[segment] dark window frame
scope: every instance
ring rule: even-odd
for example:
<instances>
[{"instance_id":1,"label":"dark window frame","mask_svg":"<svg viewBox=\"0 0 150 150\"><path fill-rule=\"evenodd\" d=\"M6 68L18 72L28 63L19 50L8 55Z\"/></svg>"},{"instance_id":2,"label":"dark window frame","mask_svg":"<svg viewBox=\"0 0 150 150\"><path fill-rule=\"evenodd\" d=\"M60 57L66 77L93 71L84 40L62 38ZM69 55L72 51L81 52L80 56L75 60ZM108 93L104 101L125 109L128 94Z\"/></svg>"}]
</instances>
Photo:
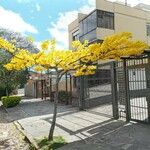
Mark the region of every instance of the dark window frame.
<instances>
[{"instance_id":1,"label":"dark window frame","mask_svg":"<svg viewBox=\"0 0 150 150\"><path fill-rule=\"evenodd\" d=\"M95 27L85 33L84 33L82 30L83 34L79 36L81 37L91 32L97 28L97 17L96 19L97 15L97 10L95 10L93 11L82 19L83 20L80 20L79 24L85 22L83 21L88 19L87 18L92 16L92 14L96 13L95 16ZM82 26L84 27L83 24ZM83 30L84 30L84 29L83 28Z\"/></svg>"},{"instance_id":2,"label":"dark window frame","mask_svg":"<svg viewBox=\"0 0 150 150\"><path fill-rule=\"evenodd\" d=\"M150 36L150 23L146 23L146 32L147 36Z\"/></svg>"},{"instance_id":3,"label":"dark window frame","mask_svg":"<svg viewBox=\"0 0 150 150\"><path fill-rule=\"evenodd\" d=\"M72 33L72 40L75 41L75 40L79 40L79 29L75 31Z\"/></svg>"},{"instance_id":4,"label":"dark window frame","mask_svg":"<svg viewBox=\"0 0 150 150\"><path fill-rule=\"evenodd\" d=\"M91 33L91 32L96 30L96 28L94 28L94 29L88 32L87 33L80 36L79 35L79 39L88 34Z\"/></svg>"},{"instance_id":5,"label":"dark window frame","mask_svg":"<svg viewBox=\"0 0 150 150\"><path fill-rule=\"evenodd\" d=\"M113 30L115 29L115 14L112 12L105 11L101 10L97 10L97 27L102 28ZM106 17L113 17L110 19L114 19L112 21L112 27L107 27L110 25L106 26ZM100 25L99 22L99 18L101 18L103 23L105 23Z\"/></svg>"}]
</instances>

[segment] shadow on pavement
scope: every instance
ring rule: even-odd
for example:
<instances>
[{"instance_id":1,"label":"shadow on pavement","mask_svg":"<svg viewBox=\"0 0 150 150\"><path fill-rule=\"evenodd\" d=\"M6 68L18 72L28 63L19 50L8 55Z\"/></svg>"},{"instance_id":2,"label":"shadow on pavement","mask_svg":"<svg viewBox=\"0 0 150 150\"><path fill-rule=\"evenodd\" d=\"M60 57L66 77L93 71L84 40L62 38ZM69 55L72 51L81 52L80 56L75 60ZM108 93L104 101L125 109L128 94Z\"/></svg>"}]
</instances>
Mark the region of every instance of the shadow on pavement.
<instances>
[{"instance_id":1,"label":"shadow on pavement","mask_svg":"<svg viewBox=\"0 0 150 150\"><path fill-rule=\"evenodd\" d=\"M81 140L70 143L63 147L58 150L149 150L150 148L150 141L149 143L150 135L150 126L137 123L138 124L131 124L133 123L127 124L126 124L122 122L110 122L108 121L105 125L99 124L93 128L94 127L89 127L89 130L87 131L91 136ZM83 134L85 133L80 133Z\"/></svg>"},{"instance_id":2,"label":"shadow on pavement","mask_svg":"<svg viewBox=\"0 0 150 150\"><path fill-rule=\"evenodd\" d=\"M13 122L11 121L19 120L25 118L40 116L48 115L52 115L53 113L53 103L47 100L33 99L23 99L19 105L15 107L11 108L7 108L6 110L0 106L0 115L5 118L8 122ZM59 105L58 106L58 113L64 113L71 112L77 110L77 109L70 107L72 106L61 105L63 104ZM4 120L0 119L0 123L4 123Z\"/></svg>"}]
</instances>

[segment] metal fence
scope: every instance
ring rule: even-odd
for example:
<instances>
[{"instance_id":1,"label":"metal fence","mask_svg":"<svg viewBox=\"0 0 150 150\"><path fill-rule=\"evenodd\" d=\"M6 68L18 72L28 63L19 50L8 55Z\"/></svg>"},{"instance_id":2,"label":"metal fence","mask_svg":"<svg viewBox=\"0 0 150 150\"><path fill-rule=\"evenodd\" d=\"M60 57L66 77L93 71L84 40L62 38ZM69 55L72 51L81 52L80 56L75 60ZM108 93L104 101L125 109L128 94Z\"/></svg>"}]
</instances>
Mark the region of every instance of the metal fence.
<instances>
[{"instance_id":1,"label":"metal fence","mask_svg":"<svg viewBox=\"0 0 150 150\"><path fill-rule=\"evenodd\" d=\"M116 95L116 88L117 90L116 80L115 63L113 62L106 62L108 63L99 64L97 65L97 69L95 74L93 75L82 77L81 76L79 81L80 83L80 108L83 109L87 108L86 109L95 107L95 112L111 116L113 116L116 118L118 118L118 107Z\"/></svg>"},{"instance_id":2,"label":"metal fence","mask_svg":"<svg viewBox=\"0 0 150 150\"><path fill-rule=\"evenodd\" d=\"M102 112L109 115L113 116L115 119L122 118L128 121L132 120L141 122L146 123L150 123L150 57L146 54L137 57L133 57L125 58L120 61L116 62L110 62L102 64L98 64L96 74L91 76L81 77L79 81L80 83L80 105L79 105L81 109L97 107L96 111Z\"/></svg>"},{"instance_id":3,"label":"metal fence","mask_svg":"<svg viewBox=\"0 0 150 150\"><path fill-rule=\"evenodd\" d=\"M117 63L117 68L116 66L117 73L118 95L117 93L118 97L119 116L122 118L126 118L127 121L133 120L136 121L148 123L150 122L150 79L150 65L149 56L142 55L144 56L140 57L136 57L124 58L124 60Z\"/></svg>"}]
</instances>

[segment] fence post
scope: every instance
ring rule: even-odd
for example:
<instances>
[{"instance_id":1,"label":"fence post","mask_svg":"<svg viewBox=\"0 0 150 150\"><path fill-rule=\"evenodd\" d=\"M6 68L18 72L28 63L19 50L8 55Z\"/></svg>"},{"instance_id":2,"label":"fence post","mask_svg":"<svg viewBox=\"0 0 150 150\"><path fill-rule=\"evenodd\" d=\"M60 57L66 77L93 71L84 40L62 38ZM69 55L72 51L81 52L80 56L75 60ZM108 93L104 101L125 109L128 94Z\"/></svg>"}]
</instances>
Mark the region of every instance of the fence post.
<instances>
[{"instance_id":1,"label":"fence post","mask_svg":"<svg viewBox=\"0 0 150 150\"><path fill-rule=\"evenodd\" d=\"M150 63L150 57L148 54L148 63L146 67L145 68L146 78L146 82L147 86L146 84L147 87L145 88L149 89L150 87L150 65L149 67ZM146 97L147 104L148 110L148 117L147 120L148 118L148 123L150 123L150 97L149 93Z\"/></svg>"},{"instance_id":2,"label":"fence post","mask_svg":"<svg viewBox=\"0 0 150 150\"><path fill-rule=\"evenodd\" d=\"M123 66L124 70L125 84L125 96L126 102L125 101L126 112L126 120L128 123L131 119L131 111L130 102L130 98L129 93L130 95L129 90L129 83L128 72L126 64L126 61L127 63L126 59L123 59Z\"/></svg>"},{"instance_id":3,"label":"fence post","mask_svg":"<svg viewBox=\"0 0 150 150\"><path fill-rule=\"evenodd\" d=\"M65 76L65 80L66 92L68 92L68 77L66 72Z\"/></svg>"},{"instance_id":4,"label":"fence post","mask_svg":"<svg viewBox=\"0 0 150 150\"><path fill-rule=\"evenodd\" d=\"M114 119L119 119L118 103L117 90L117 82L116 67L116 62L112 62L111 67L111 82L112 96L112 100L113 114Z\"/></svg>"},{"instance_id":5,"label":"fence post","mask_svg":"<svg viewBox=\"0 0 150 150\"><path fill-rule=\"evenodd\" d=\"M72 77L70 73L70 95L69 102L71 105L72 101Z\"/></svg>"},{"instance_id":6,"label":"fence post","mask_svg":"<svg viewBox=\"0 0 150 150\"><path fill-rule=\"evenodd\" d=\"M84 88L85 88L84 85L84 76L80 76L82 77L79 77L79 96L80 94L79 99L79 110L84 110L85 109L85 105L84 92L85 91Z\"/></svg>"}]
</instances>

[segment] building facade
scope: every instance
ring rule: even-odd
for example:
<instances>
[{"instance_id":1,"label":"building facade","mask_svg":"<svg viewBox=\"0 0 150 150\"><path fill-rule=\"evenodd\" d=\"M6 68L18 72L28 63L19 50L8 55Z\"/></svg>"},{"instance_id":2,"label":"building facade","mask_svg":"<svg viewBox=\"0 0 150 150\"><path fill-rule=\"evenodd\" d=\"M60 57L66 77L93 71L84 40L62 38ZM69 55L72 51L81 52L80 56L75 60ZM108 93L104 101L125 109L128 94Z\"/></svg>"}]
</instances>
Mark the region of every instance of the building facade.
<instances>
[{"instance_id":1,"label":"building facade","mask_svg":"<svg viewBox=\"0 0 150 150\"><path fill-rule=\"evenodd\" d=\"M98 42L102 42L106 36L109 36L116 33L123 32L131 32L133 35L133 39L143 41L150 45L150 6L140 4L140 5L133 7L127 5L116 3L111 2L104 0L95 0L96 4L96 8L91 13L87 14L83 14L79 13L78 18L71 23L68 27L69 37L69 48L72 49L71 45L73 40L80 40L82 43L85 39L89 41L89 43ZM111 65L106 65L107 60L106 62L99 62L98 68L95 74L90 76L86 77L85 83L83 83L85 87L83 96L85 100L90 107L90 104L96 106L100 103L100 104L105 103L112 102L112 98L108 97L112 94L112 70ZM129 70L129 77L131 77L131 83L140 73L138 72L144 72L141 67L138 71L133 70ZM142 86L146 86L145 82ZM145 80L144 74L143 77ZM132 83L129 84L132 86ZM103 64L100 63L105 63Z\"/></svg>"},{"instance_id":2,"label":"building facade","mask_svg":"<svg viewBox=\"0 0 150 150\"><path fill-rule=\"evenodd\" d=\"M141 5L133 7L127 6L122 4L111 2L104 0L96 0L96 9L89 14L88 15L82 14L78 14L78 18L71 23L68 27L69 37L69 48L72 49L71 45L72 41L76 40L80 40L82 42L87 39L90 43L95 42L101 42L104 38L105 37L111 35L115 33L124 32L130 32L133 34L133 38L137 40L141 40L147 43L148 44L150 44L150 11L147 11L147 9L142 9Z\"/></svg>"}]
</instances>

